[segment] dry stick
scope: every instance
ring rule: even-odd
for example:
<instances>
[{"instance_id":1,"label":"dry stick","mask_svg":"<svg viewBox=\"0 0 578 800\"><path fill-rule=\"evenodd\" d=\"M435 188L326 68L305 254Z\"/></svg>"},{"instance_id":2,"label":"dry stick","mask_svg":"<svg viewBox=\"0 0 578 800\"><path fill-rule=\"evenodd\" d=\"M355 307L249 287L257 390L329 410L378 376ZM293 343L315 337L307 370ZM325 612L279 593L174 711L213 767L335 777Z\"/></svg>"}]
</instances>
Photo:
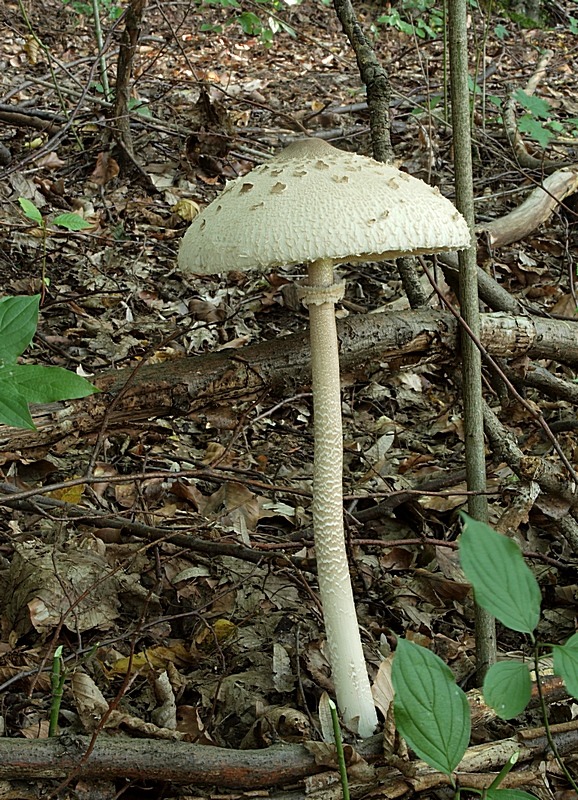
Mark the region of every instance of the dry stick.
<instances>
[{"instance_id":1,"label":"dry stick","mask_svg":"<svg viewBox=\"0 0 578 800\"><path fill-rule=\"evenodd\" d=\"M544 180L542 185L537 186L521 204L508 214L487 224L483 224L477 228L478 232L486 231L489 246L493 248L501 247L522 239L533 231L541 224L547 221L557 206L568 196L575 194L578 190L578 166L560 168Z\"/></svg>"},{"instance_id":2,"label":"dry stick","mask_svg":"<svg viewBox=\"0 0 578 800\"><path fill-rule=\"evenodd\" d=\"M282 554L272 553L259 549L258 545L247 547L237 543L202 539L184 532L167 527L149 525L124 519L116 515L93 512L83 507L50 498L37 498L33 501L11 496L14 488L8 484L0 484L0 505L28 512L48 514L54 511L66 512L65 520L74 520L96 528L109 527L143 538L150 543L169 542L194 552L204 553L210 556L225 555L235 557L253 563L258 563L264 559L279 558L289 561L298 568L309 567L313 562L309 559L291 557L286 559ZM204 521L208 537L212 532L212 528Z\"/></svg>"},{"instance_id":3,"label":"dry stick","mask_svg":"<svg viewBox=\"0 0 578 800\"><path fill-rule=\"evenodd\" d=\"M261 750L235 750L183 742L137 739L101 734L89 758L83 764L82 757L89 741L88 737L54 738L42 740L0 738L0 778L12 780L52 780L65 777L77 768L81 779L112 780L118 778L165 782L250 790L291 784L328 769L316 762L315 756L301 744L280 744ZM494 776L489 770L498 770L513 752L520 751L520 762L543 759L548 752L549 744L543 730L521 730L518 735L491 743L486 743L468 748L460 765L458 775L462 783L488 788ZM449 777L428 766L421 760L411 762L412 774L404 777L396 768L380 767L371 784L363 783L364 793L372 784L383 796L398 797L411 793L448 785ZM575 752L578 741L577 721L550 727L557 749L563 754ZM383 738L376 735L358 747L360 754L371 762L379 759L383 751ZM519 786L520 782L515 773L510 773L501 788ZM323 796L328 796L325 781ZM523 782L527 784L528 777L524 774Z\"/></svg>"},{"instance_id":4,"label":"dry stick","mask_svg":"<svg viewBox=\"0 0 578 800\"><path fill-rule=\"evenodd\" d=\"M461 313L466 323L479 341L481 327L478 292L477 265L477 252L474 235L475 217L474 213L470 115L470 94L468 84L467 13L466 0L449 0L448 9L449 48L456 196L456 206L468 222L472 237L471 247L458 253L460 267L459 294ZM467 489L478 493L468 498L468 511L473 518L488 523L488 507L486 493L486 470L482 402L481 354L472 338L462 329L460 338L462 353L463 407ZM495 618L475 602L476 677L480 686L490 666L497 660Z\"/></svg>"},{"instance_id":5,"label":"dry stick","mask_svg":"<svg viewBox=\"0 0 578 800\"><path fill-rule=\"evenodd\" d=\"M578 405L578 384L575 382L568 381L554 375L543 367L531 364L526 370L521 381L519 374L513 369L507 367L503 370L515 386L519 381L525 386L534 388L553 398L558 399L565 400L571 403Z\"/></svg>"},{"instance_id":6,"label":"dry stick","mask_svg":"<svg viewBox=\"0 0 578 800\"><path fill-rule=\"evenodd\" d=\"M0 122L15 127L29 127L45 133L50 136L58 133L61 129L61 125L56 122L49 121L31 113L26 114L19 112L13 112L0 110ZM63 118L59 118L61 122Z\"/></svg>"}]
</instances>

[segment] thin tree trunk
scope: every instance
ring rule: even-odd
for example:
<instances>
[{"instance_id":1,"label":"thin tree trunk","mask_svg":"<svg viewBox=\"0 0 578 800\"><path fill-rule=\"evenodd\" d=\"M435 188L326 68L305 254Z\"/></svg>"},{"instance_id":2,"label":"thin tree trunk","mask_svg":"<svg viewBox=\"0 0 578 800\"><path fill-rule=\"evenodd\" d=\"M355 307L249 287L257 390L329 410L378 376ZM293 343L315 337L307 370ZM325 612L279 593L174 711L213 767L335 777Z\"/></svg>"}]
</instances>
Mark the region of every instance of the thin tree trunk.
<instances>
[{"instance_id":1,"label":"thin tree trunk","mask_svg":"<svg viewBox=\"0 0 578 800\"><path fill-rule=\"evenodd\" d=\"M393 151L390 135L390 114L391 88L388 74L380 63L372 47L361 28L350 0L334 0L334 8L356 57L361 78L366 87L368 112L369 111L372 148L372 155L378 161L388 163L393 162ZM421 285L415 259L409 258L396 259L405 292L412 308L426 306L428 297Z\"/></svg>"},{"instance_id":2,"label":"thin tree trunk","mask_svg":"<svg viewBox=\"0 0 578 800\"><path fill-rule=\"evenodd\" d=\"M114 112L114 125L118 133L117 139L130 160L134 161L134 151L130 127L130 88L133 70L133 63L142 23L142 18L146 4L146 0L131 0L126 11L125 28L122 35L117 65Z\"/></svg>"},{"instance_id":3,"label":"thin tree trunk","mask_svg":"<svg viewBox=\"0 0 578 800\"><path fill-rule=\"evenodd\" d=\"M366 37L356 17L355 12L350 0L334 0L334 8L356 57L361 78L366 87L370 124L373 154L376 160L383 162L391 162L393 157L390 135L390 121L389 112L391 93L389 78Z\"/></svg>"},{"instance_id":4,"label":"thin tree trunk","mask_svg":"<svg viewBox=\"0 0 578 800\"><path fill-rule=\"evenodd\" d=\"M466 0L449 0L448 15L453 133L455 161L456 205L468 222L472 235L471 247L459 253L460 273L459 290L461 313L468 326L479 339L480 319L478 291L472 168L470 118L470 96L468 84L467 11ZM486 492L486 477L481 368L481 353L466 331L461 331L464 424L467 486L469 491L476 492L468 499L468 511L473 518L485 522L489 521ZM496 661L496 638L495 619L476 604L475 609L475 621L477 677L480 684L488 668Z\"/></svg>"}]
</instances>

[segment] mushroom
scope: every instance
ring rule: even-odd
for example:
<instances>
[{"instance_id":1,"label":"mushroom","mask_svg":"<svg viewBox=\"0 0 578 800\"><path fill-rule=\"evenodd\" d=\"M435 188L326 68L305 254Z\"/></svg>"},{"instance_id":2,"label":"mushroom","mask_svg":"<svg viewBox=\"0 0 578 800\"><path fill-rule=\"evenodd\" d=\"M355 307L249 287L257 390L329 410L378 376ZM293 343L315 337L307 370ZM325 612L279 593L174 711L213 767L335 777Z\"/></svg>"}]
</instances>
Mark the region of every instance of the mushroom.
<instances>
[{"instance_id":1,"label":"mushroom","mask_svg":"<svg viewBox=\"0 0 578 800\"><path fill-rule=\"evenodd\" d=\"M308 279L298 286L299 297L309 309L314 427L313 521L318 577L332 673L338 704L344 721L364 738L374 733L377 721L356 615L344 537L342 487L343 450L340 389L339 352L334 307L344 296L344 282L334 282L334 265L344 262L392 260L400 256L463 249L470 243L468 225L449 200L421 180L365 156L344 152L319 139L305 139L290 145L277 156L231 183L189 226L179 249L179 267L185 271L203 275L236 270L264 269L306 263Z\"/></svg>"}]
</instances>

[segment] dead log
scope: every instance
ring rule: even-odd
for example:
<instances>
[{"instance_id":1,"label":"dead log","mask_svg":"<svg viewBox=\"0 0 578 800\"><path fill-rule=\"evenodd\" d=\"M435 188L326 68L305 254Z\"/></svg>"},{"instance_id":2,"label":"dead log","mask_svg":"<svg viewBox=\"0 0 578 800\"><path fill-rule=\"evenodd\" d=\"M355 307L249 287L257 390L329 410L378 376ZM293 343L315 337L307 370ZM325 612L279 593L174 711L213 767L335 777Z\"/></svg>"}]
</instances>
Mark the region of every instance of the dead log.
<instances>
[{"instance_id":1,"label":"dead log","mask_svg":"<svg viewBox=\"0 0 578 800\"><path fill-rule=\"evenodd\" d=\"M89 756L84 758L91 740L87 737L57 737L41 740L0 738L0 778L13 780L24 779L38 780L73 778L108 780L120 777L139 780L214 785L223 788L253 789L290 783L322 770L310 753L301 745L278 745L262 750L236 750L172 741L121 738L100 733Z\"/></svg>"},{"instance_id":2,"label":"dead log","mask_svg":"<svg viewBox=\"0 0 578 800\"><path fill-rule=\"evenodd\" d=\"M38 407L32 411L37 430L32 432L0 425L0 448L4 462L17 457L39 458L50 449L55 453L64 452L77 438L95 435L105 420L109 431L125 429L138 421L163 416L185 416L211 406L248 398L265 390L275 394L292 391L309 383L309 345L306 332L232 351L228 350L104 374L94 381L102 393L80 400ZM425 363L451 361L458 351L457 322L449 312L421 310L398 313L383 313L352 316L341 321L338 328L341 345L342 380L368 380L386 364L392 372L404 367ZM491 355L508 358L526 355L534 359L553 359L572 365L578 364L578 340L576 324L572 322L502 314L487 314L482 317L482 342Z\"/></svg>"},{"instance_id":3,"label":"dead log","mask_svg":"<svg viewBox=\"0 0 578 800\"><path fill-rule=\"evenodd\" d=\"M0 779L33 780L87 779L110 780L118 778L195 784L201 786L217 786L220 791L231 788L247 790L286 785L324 771L328 773L328 768L317 764L312 750L301 744L280 744L261 750L234 750L175 741L124 738L100 733L87 757L90 741L88 737L56 737L43 740L0 738ZM507 739L474 746L467 749L458 771L462 785L468 785L469 777L482 772L480 788L489 786L494 777L492 770L499 770L514 752L519 752L519 763L544 756L550 747L543 729L520 731L518 735ZM419 760L412 763L412 777L405 777L397 770L390 767L377 767L372 783L387 791L387 797L398 797L411 787L416 791L447 784L448 778ZM575 752L578 747L577 722L551 726L551 732L561 755ZM380 735L361 744L360 753L371 762L380 757L383 749ZM501 787L518 784L513 771Z\"/></svg>"},{"instance_id":4,"label":"dead log","mask_svg":"<svg viewBox=\"0 0 578 800\"><path fill-rule=\"evenodd\" d=\"M567 197L575 193L578 189L578 167L568 167L557 171L545 178L541 186L537 186L523 203L508 214L493 221L477 228L478 231L484 231L488 234L489 243L492 248L501 247L524 238L546 221L561 202Z\"/></svg>"}]
</instances>

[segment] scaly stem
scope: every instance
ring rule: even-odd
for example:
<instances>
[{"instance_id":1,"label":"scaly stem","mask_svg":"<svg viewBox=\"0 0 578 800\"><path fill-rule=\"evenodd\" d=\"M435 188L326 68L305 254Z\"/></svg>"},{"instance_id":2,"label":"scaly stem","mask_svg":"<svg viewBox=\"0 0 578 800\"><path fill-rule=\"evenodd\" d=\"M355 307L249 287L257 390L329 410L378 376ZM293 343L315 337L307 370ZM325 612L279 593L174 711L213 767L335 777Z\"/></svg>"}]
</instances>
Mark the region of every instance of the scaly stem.
<instances>
[{"instance_id":1,"label":"scaly stem","mask_svg":"<svg viewBox=\"0 0 578 800\"><path fill-rule=\"evenodd\" d=\"M372 735L378 723L361 642L352 589L344 537L342 477L343 454L339 354L334 305L340 287L333 285L333 265L331 261L320 260L309 266L305 301L309 307L314 415L314 439L313 520L319 587L323 610L332 673L339 708L347 725L358 718L358 732L363 738Z\"/></svg>"}]
</instances>

